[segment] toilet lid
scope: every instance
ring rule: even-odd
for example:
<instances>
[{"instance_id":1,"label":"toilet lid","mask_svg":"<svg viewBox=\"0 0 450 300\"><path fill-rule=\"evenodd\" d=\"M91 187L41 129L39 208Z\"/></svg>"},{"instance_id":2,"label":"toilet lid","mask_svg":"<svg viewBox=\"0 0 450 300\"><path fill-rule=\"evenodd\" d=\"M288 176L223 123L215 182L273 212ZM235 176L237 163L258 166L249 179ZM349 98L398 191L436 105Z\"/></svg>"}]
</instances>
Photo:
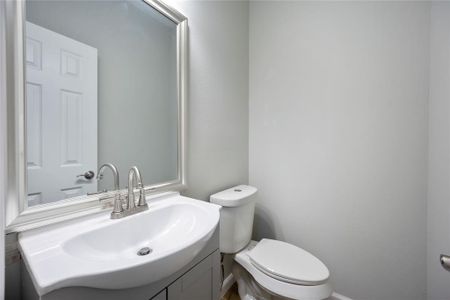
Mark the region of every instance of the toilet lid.
<instances>
[{"instance_id":1,"label":"toilet lid","mask_svg":"<svg viewBox=\"0 0 450 300\"><path fill-rule=\"evenodd\" d=\"M300 248L285 242L268 239L262 239L248 254L253 265L261 271L274 278L285 282L303 285L318 285L326 282L330 275L328 268L317 258L310 253Z\"/></svg>"}]
</instances>

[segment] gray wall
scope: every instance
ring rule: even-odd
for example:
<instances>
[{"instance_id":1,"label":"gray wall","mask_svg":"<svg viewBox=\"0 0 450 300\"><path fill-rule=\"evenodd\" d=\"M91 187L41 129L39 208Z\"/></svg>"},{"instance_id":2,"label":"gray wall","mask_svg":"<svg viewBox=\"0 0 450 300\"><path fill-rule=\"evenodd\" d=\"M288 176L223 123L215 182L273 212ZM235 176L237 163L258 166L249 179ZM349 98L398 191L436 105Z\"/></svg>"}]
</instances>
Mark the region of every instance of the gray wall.
<instances>
[{"instance_id":1,"label":"gray wall","mask_svg":"<svg viewBox=\"0 0 450 300\"><path fill-rule=\"evenodd\" d=\"M450 255L450 188L450 85L450 2L436 2L432 4L431 17L431 40L430 51L431 55L430 68L429 131L429 158L428 199L428 252L427 267L428 271L427 278L428 282L427 291L429 300L445 300L450 299L450 274L439 265L439 254L445 254Z\"/></svg>"},{"instance_id":2,"label":"gray wall","mask_svg":"<svg viewBox=\"0 0 450 300\"><path fill-rule=\"evenodd\" d=\"M188 111L188 140L187 171L188 189L184 194L199 199L208 200L210 195L225 188L241 183L248 183L248 25L248 1L167 1L189 18L189 53L190 66L189 70L190 84Z\"/></svg>"},{"instance_id":3,"label":"gray wall","mask_svg":"<svg viewBox=\"0 0 450 300\"><path fill-rule=\"evenodd\" d=\"M5 22L4 24L5 16L4 14L5 10L5 1L0 2L0 41L3 41L0 45L0 232L3 233L5 225L5 212L4 207L6 196L5 190L7 177L6 172L6 90L5 92L6 84L6 74L5 48L5 43L3 43L5 36ZM0 234L0 299L3 297L5 289L5 251L4 234Z\"/></svg>"},{"instance_id":4,"label":"gray wall","mask_svg":"<svg viewBox=\"0 0 450 300\"><path fill-rule=\"evenodd\" d=\"M142 1L127 2L121 1L41 1L27 1L27 20L31 22L91 46L98 49L98 165L111 161L117 166L122 177L121 187L127 186L126 175L131 166L136 165L140 168L145 184L156 183L175 179L177 175L177 152L176 43L176 25L164 18ZM112 175L105 171L105 180L100 182L99 189L112 187Z\"/></svg>"},{"instance_id":5,"label":"gray wall","mask_svg":"<svg viewBox=\"0 0 450 300\"><path fill-rule=\"evenodd\" d=\"M261 2L250 3L250 184L259 188L255 233L256 238L273 237L293 243L314 253L331 269L333 283L338 292L358 300L417 300L425 298L426 271L426 186L429 17L429 4L422 2Z\"/></svg>"}]
</instances>

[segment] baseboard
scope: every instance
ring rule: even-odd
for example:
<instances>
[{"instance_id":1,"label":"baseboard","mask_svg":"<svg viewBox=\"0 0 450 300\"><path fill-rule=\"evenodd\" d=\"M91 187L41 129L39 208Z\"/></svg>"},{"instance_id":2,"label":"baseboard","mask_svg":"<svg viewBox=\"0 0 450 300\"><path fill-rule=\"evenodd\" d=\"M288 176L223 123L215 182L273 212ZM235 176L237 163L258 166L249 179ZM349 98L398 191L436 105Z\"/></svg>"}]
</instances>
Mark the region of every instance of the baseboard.
<instances>
[{"instance_id":1,"label":"baseboard","mask_svg":"<svg viewBox=\"0 0 450 300\"><path fill-rule=\"evenodd\" d=\"M224 280L222 285L220 297L222 298L231 287L236 281L232 273L230 273Z\"/></svg>"}]
</instances>

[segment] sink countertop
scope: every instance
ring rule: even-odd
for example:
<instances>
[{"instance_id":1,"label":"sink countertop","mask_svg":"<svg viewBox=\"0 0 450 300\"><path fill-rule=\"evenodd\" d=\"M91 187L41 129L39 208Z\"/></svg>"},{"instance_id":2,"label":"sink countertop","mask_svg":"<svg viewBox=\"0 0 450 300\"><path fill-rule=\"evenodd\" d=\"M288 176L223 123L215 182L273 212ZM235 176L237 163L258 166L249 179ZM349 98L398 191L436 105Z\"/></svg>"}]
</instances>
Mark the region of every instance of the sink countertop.
<instances>
[{"instance_id":1,"label":"sink countertop","mask_svg":"<svg viewBox=\"0 0 450 300\"><path fill-rule=\"evenodd\" d=\"M147 199L149 210L117 220L111 220L109 210L97 214L24 232L19 235L19 247L38 294L42 295L60 288L72 286L81 286L105 289L122 289L146 285L173 274L191 261L204 247L219 223L220 206L206 202L182 196L177 193L168 193L161 196ZM145 247L152 249L148 255L140 256L136 252Z\"/></svg>"}]
</instances>

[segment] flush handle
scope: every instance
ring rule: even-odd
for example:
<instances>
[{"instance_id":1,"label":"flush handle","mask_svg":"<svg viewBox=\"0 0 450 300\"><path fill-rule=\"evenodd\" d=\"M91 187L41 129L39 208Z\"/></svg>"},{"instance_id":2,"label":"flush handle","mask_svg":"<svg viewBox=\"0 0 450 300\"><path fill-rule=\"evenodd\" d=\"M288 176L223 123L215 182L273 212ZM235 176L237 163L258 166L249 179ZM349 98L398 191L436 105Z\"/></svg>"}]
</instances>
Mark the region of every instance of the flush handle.
<instances>
[{"instance_id":1,"label":"flush handle","mask_svg":"<svg viewBox=\"0 0 450 300\"><path fill-rule=\"evenodd\" d=\"M448 271L450 271L450 256L442 254L440 256L440 260L442 267Z\"/></svg>"}]
</instances>

